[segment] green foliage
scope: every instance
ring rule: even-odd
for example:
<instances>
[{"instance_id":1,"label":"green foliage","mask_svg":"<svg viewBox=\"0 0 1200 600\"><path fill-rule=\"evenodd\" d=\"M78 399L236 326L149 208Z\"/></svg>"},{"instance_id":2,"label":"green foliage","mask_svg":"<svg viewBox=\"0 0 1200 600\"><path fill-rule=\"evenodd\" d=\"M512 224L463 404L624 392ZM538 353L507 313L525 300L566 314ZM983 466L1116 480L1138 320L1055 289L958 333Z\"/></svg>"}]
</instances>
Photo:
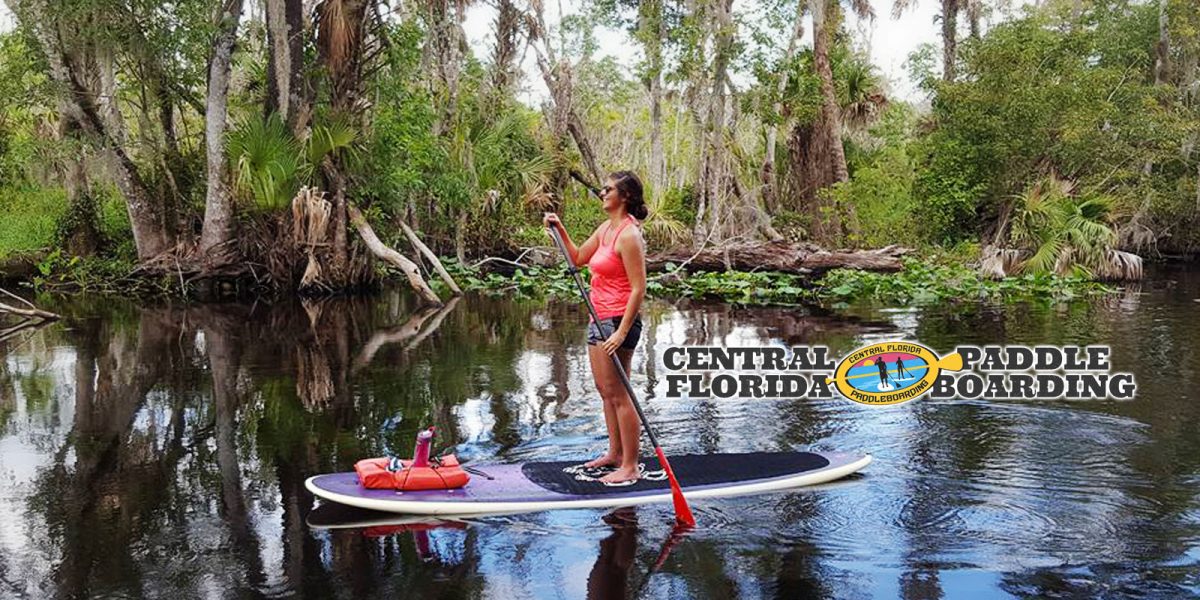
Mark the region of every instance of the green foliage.
<instances>
[{"instance_id":1,"label":"green foliage","mask_svg":"<svg viewBox=\"0 0 1200 600\"><path fill-rule=\"evenodd\" d=\"M108 243L107 254L119 260L135 261L136 257L136 248L134 244L128 211L124 200L112 186L94 187L92 192L96 197L98 208L98 223L101 235Z\"/></svg>"},{"instance_id":2,"label":"green foliage","mask_svg":"<svg viewBox=\"0 0 1200 600\"><path fill-rule=\"evenodd\" d=\"M1071 183L1051 177L1036 183L1018 197L1012 227L1012 240L1017 246L1030 250L1033 254L1021 266L1025 272L1042 274L1049 273L1065 274L1070 272L1083 277L1092 277L1106 261L1108 252L1114 248L1118 236L1109 223L1112 201L1104 196L1073 196Z\"/></svg>"},{"instance_id":3,"label":"green foliage","mask_svg":"<svg viewBox=\"0 0 1200 600\"><path fill-rule=\"evenodd\" d=\"M363 185L357 193L395 216L411 209L421 216L421 227L427 239L445 251L453 238L462 218L466 218L465 243L477 253L502 252L529 227L541 221L535 208L545 200L541 192L556 164L535 137L540 114L512 101L499 109L488 104L481 90L486 75L477 68L468 69L460 82L458 102L452 114L437 109L440 99L431 93L420 64L421 31L414 23L402 23L389 30L392 43L376 88L380 98L364 153Z\"/></svg>"},{"instance_id":4,"label":"green foliage","mask_svg":"<svg viewBox=\"0 0 1200 600\"><path fill-rule=\"evenodd\" d=\"M443 259L443 265L463 290L480 291L488 295L524 298L550 297L561 298L577 297L579 292L564 263L551 267L529 266L515 269L512 274L507 276L494 272L486 272L458 262L454 259ZM440 292L445 285L439 280L430 283ZM586 281L589 275L585 266L581 271L581 276Z\"/></svg>"},{"instance_id":5,"label":"green foliage","mask_svg":"<svg viewBox=\"0 0 1200 600\"><path fill-rule=\"evenodd\" d=\"M1014 300L1035 299L1057 301L1066 301L1081 295L1107 293L1110 289L1083 278L1036 274L1005 278L999 281L983 278L977 270L958 264L935 264L930 260L909 260L904 261L904 270L898 273L886 274L846 269L830 271L818 283L816 295L825 301L844 303L860 300L870 300L893 304L924 304L940 302L983 300Z\"/></svg>"},{"instance_id":6,"label":"green foliage","mask_svg":"<svg viewBox=\"0 0 1200 600\"><path fill-rule=\"evenodd\" d=\"M304 171L311 177L326 156L347 159L352 163L356 162L358 158L356 143L359 141L360 130L345 116L335 116L319 120L311 126L310 135L305 145L304 154L308 162Z\"/></svg>"},{"instance_id":7,"label":"green foliage","mask_svg":"<svg viewBox=\"0 0 1200 600\"><path fill-rule=\"evenodd\" d=\"M318 170L321 162L327 156L347 158L352 162L357 158L355 145L358 140L358 131L346 118L336 117L319 120L312 124L309 136L304 145L297 141L277 114L273 113L268 117L252 116L243 120L228 133L226 149L239 194L251 200L259 210L278 210L288 206L301 185L311 182Z\"/></svg>"},{"instance_id":8,"label":"green foliage","mask_svg":"<svg viewBox=\"0 0 1200 600\"><path fill-rule=\"evenodd\" d=\"M55 249L37 264L38 274L31 283L34 289L41 291L66 292L84 292L89 293L154 296L180 294L179 280L167 275L157 279L130 275L137 266L136 255L125 257L69 257L60 249Z\"/></svg>"},{"instance_id":9,"label":"green foliage","mask_svg":"<svg viewBox=\"0 0 1200 600\"><path fill-rule=\"evenodd\" d=\"M813 300L813 296L802 277L796 275L768 272L701 272L688 275L682 273L650 281L648 285L648 293L662 297L678 297L711 298L744 305L795 305Z\"/></svg>"},{"instance_id":10,"label":"green foliage","mask_svg":"<svg viewBox=\"0 0 1200 600\"><path fill-rule=\"evenodd\" d=\"M1157 6L1114 0L1093 4L1075 20L1050 8L1032 11L1029 16L994 26L985 37L961 44L962 74L958 82L926 81L935 94L929 134L921 140L920 170L915 189L923 204L922 219L933 242L955 241L981 233L984 225L994 223L1011 200L1039 180L1054 173L1078 183L1079 197L1110 196L1117 214L1131 215L1150 198L1149 210L1157 233L1199 230L1193 210L1195 186L1179 186L1181 179L1194 180L1198 158L1179 151L1197 131L1198 120L1174 88L1153 85L1153 49L1157 39Z\"/></svg>"},{"instance_id":11,"label":"green foliage","mask_svg":"<svg viewBox=\"0 0 1200 600\"><path fill-rule=\"evenodd\" d=\"M985 202L985 184L980 181L984 176L982 162L976 156L976 149L970 143L955 139L945 139L935 133L933 137L918 146L925 159L914 182L914 194L918 200L917 219L927 240L934 244L950 244L978 236L977 206Z\"/></svg>"},{"instance_id":12,"label":"green foliage","mask_svg":"<svg viewBox=\"0 0 1200 600\"><path fill-rule=\"evenodd\" d=\"M53 245L58 222L66 210L66 198L61 189L26 188L0 188L0 211L4 216L0 221L0 257L29 253L49 248Z\"/></svg>"},{"instance_id":13,"label":"green foliage","mask_svg":"<svg viewBox=\"0 0 1200 600\"><path fill-rule=\"evenodd\" d=\"M922 240L923 221L918 217L921 210L913 195L914 181L917 175L915 162L910 155L910 140L915 117L911 108L903 104L890 104L879 122L869 132L877 147L872 148L851 145L847 152L849 166L852 174L850 181L836 185L828 191L838 206L854 206L854 233L848 241L851 245L865 247L881 247L890 244L918 245Z\"/></svg>"},{"instance_id":14,"label":"green foliage","mask_svg":"<svg viewBox=\"0 0 1200 600\"><path fill-rule=\"evenodd\" d=\"M264 119L257 116L246 118L228 133L226 151L232 163L232 169L239 193L253 200L255 206L263 210L276 210L288 206L306 175L306 165L303 160L302 149L280 118L275 113Z\"/></svg>"},{"instance_id":15,"label":"green foliage","mask_svg":"<svg viewBox=\"0 0 1200 600\"><path fill-rule=\"evenodd\" d=\"M44 72L43 62L22 32L17 31L0 34L0 183L6 187L18 185L27 179L25 170L35 162L34 158L37 142L34 136L34 129L38 116L38 107L48 99L50 92Z\"/></svg>"},{"instance_id":16,"label":"green foliage","mask_svg":"<svg viewBox=\"0 0 1200 600\"><path fill-rule=\"evenodd\" d=\"M836 307L862 301L895 304L922 304L976 300L1024 300L1067 301L1080 296L1108 293L1110 289L1082 277L1063 277L1050 274L1028 274L996 281L981 277L977 270L963 266L952 257L947 260L904 260L904 270L896 273L878 273L847 269L834 269L815 282L805 276L773 272L700 272L689 274L670 263L663 273L651 273L647 281L647 296L663 298L706 298L744 305L771 305L832 304ZM445 262L447 269L464 290L519 297L551 297L570 300L578 298L578 291L564 266L519 268L509 276L483 272L450 260ZM585 269L582 275L586 284L588 277Z\"/></svg>"}]
</instances>

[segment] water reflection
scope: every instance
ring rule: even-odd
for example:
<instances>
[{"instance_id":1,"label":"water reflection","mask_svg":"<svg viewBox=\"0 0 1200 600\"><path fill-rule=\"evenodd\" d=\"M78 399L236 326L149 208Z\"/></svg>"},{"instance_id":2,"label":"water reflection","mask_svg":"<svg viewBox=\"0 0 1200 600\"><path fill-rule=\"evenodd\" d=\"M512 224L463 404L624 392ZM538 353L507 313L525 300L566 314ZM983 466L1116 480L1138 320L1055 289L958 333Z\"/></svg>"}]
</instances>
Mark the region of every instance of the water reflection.
<instances>
[{"instance_id":1,"label":"water reflection","mask_svg":"<svg viewBox=\"0 0 1200 600\"><path fill-rule=\"evenodd\" d=\"M616 511L561 511L394 530L318 530L306 525L320 510L302 483L311 474L346 469L360 457L409 452L416 430L436 424L440 443L469 460L511 461L592 456L605 444L577 306L470 297L440 310L419 310L402 295L311 303L141 306L110 300L49 299L41 303L68 319L0 343L0 539L0 597L276 597L954 597L977 592L1019 596L1196 593L1200 523L1200 408L1197 404L1200 273L1167 269L1121 295L1063 306L962 304L932 309L857 309L852 319L787 309L742 309L698 302L650 303L645 314L647 351L635 354L633 379L666 448L680 453L808 448L871 452L877 459L864 476L818 490L696 503L701 527L682 538L672 532L668 506ZM666 400L658 354L671 344L828 344L837 352L900 335L920 339L940 351L959 343L1105 343L1113 346L1114 369L1134 371L1142 389L1132 402L923 401L880 411L840 401Z\"/></svg>"}]
</instances>

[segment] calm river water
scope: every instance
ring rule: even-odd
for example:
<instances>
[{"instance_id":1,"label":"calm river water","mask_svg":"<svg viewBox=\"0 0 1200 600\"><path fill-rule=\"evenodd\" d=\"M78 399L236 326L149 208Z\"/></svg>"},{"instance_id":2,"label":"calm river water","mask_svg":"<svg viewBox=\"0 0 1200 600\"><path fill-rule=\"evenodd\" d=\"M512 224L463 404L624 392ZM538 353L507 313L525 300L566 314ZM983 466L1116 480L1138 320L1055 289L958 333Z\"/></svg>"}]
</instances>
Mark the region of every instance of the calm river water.
<instances>
[{"instance_id":1,"label":"calm river water","mask_svg":"<svg viewBox=\"0 0 1200 600\"><path fill-rule=\"evenodd\" d=\"M1162 266L1139 287L1109 298L1061 305L964 303L930 308L857 309L838 315L782 308L741 308L683 301L650 303L632 378L669 454L812 448L872 453L876 460L860 476L813 490L694 503L700 526L663 552L672 532L669 504L614 511L574 510L476 519L421 528L315 529L306 524L319 505L302 485L308 475L350 468L359 457L409 453L416 430L436 424L440 442L471 461L589 458L605 449L605 433L585 354L582 310L576 305L468 296L444 312L416 312L405 295L392 293L367 300L218 306L144 305L104 298L42 299L67 320L0 344L0 598L146 597L151 598L581 598L640 597L703 598L1180 597L1200 592L1200 269ZM1135 372L1141 389L1134 401L917 401L896 407L870 408L844 401L666 400L660 353L672 344L827 344L838 354L870 342L904 337L943 351L961 343L1111 344L1114 370Z\"/></svg>"}]
</instances>

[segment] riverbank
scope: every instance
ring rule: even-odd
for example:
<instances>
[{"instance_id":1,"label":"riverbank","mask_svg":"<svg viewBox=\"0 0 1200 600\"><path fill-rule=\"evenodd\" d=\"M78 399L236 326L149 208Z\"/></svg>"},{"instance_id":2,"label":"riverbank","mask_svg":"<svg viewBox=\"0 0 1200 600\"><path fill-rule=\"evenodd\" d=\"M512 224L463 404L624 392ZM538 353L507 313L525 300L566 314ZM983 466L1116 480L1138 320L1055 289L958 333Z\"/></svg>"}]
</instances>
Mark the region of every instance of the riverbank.
<instances>
[{"instance_id":1,"label":"riverbank","mask_svg":"<svg viewBox=\"0 0 1200 600\"><path fill-rule=\"evenodd\" d=\"M1031 300L1061 302L1084 296L1112 293L1115 287L1081 278L1040 274L988 279L956 257L934 254L923 258L904 258L901 272L879 273L850 269L834 269L818 277L763 271L689 272L674 265L648 276L647 296L659 298L706 298L739 305L768 306L821 305L836 308L862 301L906 306L972 300L1003 301ZM139 273L134 263L118 258L73 258L58 251L18 260L11 258L4 264L18 267L0 275L0 280L38 291L146 296L194 297L201 300L227 296L262 296L268 290L256 288L252 280L243 282L193 282L166 274L148 275ZM464 265L451 258L442 260L448 271L463 290L498 296L572 298L578 293L565 267L532 265L499 270ZM444 298L450 293L448 287L434 276L429 283ZM384 281L401 279L401 274L384 274Z\"/></svg>"}]
</instances>

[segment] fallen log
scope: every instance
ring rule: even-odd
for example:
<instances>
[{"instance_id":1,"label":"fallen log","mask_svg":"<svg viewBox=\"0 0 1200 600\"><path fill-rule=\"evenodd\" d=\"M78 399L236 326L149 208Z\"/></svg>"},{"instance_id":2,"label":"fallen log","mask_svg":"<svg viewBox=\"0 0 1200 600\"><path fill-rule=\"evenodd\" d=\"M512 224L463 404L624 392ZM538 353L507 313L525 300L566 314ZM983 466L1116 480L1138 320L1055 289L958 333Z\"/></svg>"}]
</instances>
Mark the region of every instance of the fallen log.
<instances>
[{"instance_id":1,"label":"fallen log","mask_svg":"<svg viewBox=\"0 0 1200 600\"><path fill-rule=\"evenodd\" d=\"M647 269L656 271L665 269L669 262L691 271L771 271L807 275L819 274L837 268L847 268L881 272L896 272L904 268L899 258L912 251L895 245L873 250L843 250L829 251L812 244L777 241L742 243L706 248L698 252L684 248L678 248L654 254L647 258Z\"/></svg>"},{"instance_id":2,"label":"fallen log","mask_svg":"<svg viewBox=\"0 0 1200 600\"><path fill-rule=\"evenodd\" d=\"M457 296L463 293L461 289L449 274L441 263L440 259L419 239L414 231L405 223L401 221L400 224L404 233L416 250L430 263L441 278L451 289L453 293Z\"/></svg>"},{"instance_id":3,"label":"fallen log","mask_svg":"<svg viewBox=\"0 0 1200 600\"><path fill-rule=\"evenodd\" d=\"M13 314L28 319L40 319L45 321L58 320L62 318L57 314L39 309L28 301L6 290L0 290L3 294L19 301L29 308L20 308L3 303L0 303L0 314Z\"/></svg>"},{"instance_id":4,"label":"fallen log","mask_svg":"<svg viewBox=\"0 0 1200 600\"><path fill-rule=\"evenodd\" d=\"M417 265L398 252L383 244L366 221L361 212L353 205L347 206L351 222L358 232L372 253L377 257L398 267L407 277L412 287L426 304L442 307L443 302L429 287L421 275Z\"/></svg>"},{"instance_id":5,"label":"fallen log","mask_svg":"<svg viewBox=\"0 0 1200 600\"><path fill-rule=\"evenodd\" d=\"M23 309L2 303L0 303L0 313L12 314L27 318L36 318L46 320L57 320L60 318L58 315L38 309Z\"/></svg>"}]
</instances>

